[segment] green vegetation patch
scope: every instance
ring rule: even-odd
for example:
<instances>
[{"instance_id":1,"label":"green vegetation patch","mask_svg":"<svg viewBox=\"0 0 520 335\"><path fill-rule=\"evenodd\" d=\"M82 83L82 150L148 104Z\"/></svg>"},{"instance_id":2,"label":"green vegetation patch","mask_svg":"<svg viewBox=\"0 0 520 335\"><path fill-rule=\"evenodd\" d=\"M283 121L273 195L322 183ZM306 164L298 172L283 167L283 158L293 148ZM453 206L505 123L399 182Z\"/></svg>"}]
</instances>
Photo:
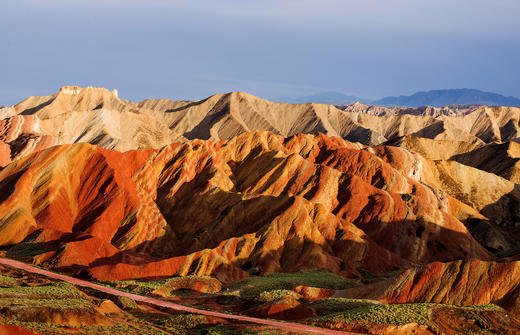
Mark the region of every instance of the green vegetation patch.
<instances>
[{"instance_id":1,"label":"green vegetation patch","mask_svg":"<svg viewBox=\"0 0 520 335\"><path fill-rule=\"evenodd\" d=\"M45 309L50 311L81 310L90 310L93 306L82 292L78 290L71 284L63 282L59 282L37 286L20 286L4 287L0 288L0 307L4 312L11 311L19 314L25 311L31 313L36 309Z\"/></svg>"},{"instance_id":2,"label":"green vegetation patch","mask_svg":"<svg viewBox=\"0 0 520 335\"><path fill-rule=\"evenodd\" d=\"M251 333L242 331L238 331L228 326L222 325L218 325L209 328L204 331L203 334L208 335L240 335L253 334Z\"/></svg>"},{"instance_id":3,"label":"green vegetation patch","mask_svg":"<svg viewBox=\"0 0 520 335\"><path fill-rule=\"evenodd\" d=\"M115 325L109 326L85 326L80 328L81 334L123 335L133 334L138 335L170 335L172 332L167 332L157 328L150 325L140 324L136 324L120 323Z\"/></svg>"},{"instance_id":4,"label":"green vegetation patch","mask_svg":"<svg viewBox=\"0 0 520 335\"><path fill-rule=\"evenodd\" d=\"M13 297L7 298L2 297L0 300L0 308L19 309L21 308L25 309L30 308L45 308L51 310L71 310L86 309L92 306L89 301L84 299L48 299L26 298Z\"/></svg>"},{"instance_id":5,"label":"green vegetation patch","mask_svg":"<svg viewBox=\"0 0 520 335\"><path fill-rule=\"evenodd\" d=\"M294 291L282 289L277 289L279 290L275 290L265 291L260 293L257 299L260 301L265 302L269 302L279 300L283 298L288 296L292 296L296 298L300 298L300 296L296 293Z\"/></svg>"},{"instance_id":6,"label":"green vegetation patch","mask_svg":"<svg viewBox=\"0 0 520 335\"><path fill-rule=\"evenodd\" d=\"M40 332L47 335L78 334L92 334L115 335L171 335L172 332L163 331L153 326L144 324L138 324L120 323L108 326L87 326L83 325L73 326L68 325L38 322L27 322L7 319L2 321L4 324L15 325L31 330Z\"/></svg>"},{"instance_id":7,"label":"green vegetation patch","mask_svg":"<svg viewBox=\"0 0 520 335\"><path fill-rule=\"evenodd\" d=\"M204 315L196 314L178 314L180 315L175 315L158 321L157 324L169 328L194 328L208 323L207 319Z\"/></svg>"},{"instance_id":8,"label":"green vegetation patch","mask_svg":"<svg viewBox=\"0 0 520 335\"><path fill-rule=\"evenodd\" d=\"M311 305L317 312L320 315L326 315L334 313L343 312L343 311L366 307L374 305L381 305L381 303L377 301L361 299L335 298L325 298L327 299L322 299L315 302Z\"/></svg>"},{"instance_id":9,"label":"green vegetation patch","mask_svg":"<svg viewBox=\"0 0 520 335\"><path fill-rule=\"evenodd\" d=\"M131 309L129 310L135 309L139 309L139 306L136 301L130 298L122 296L117 296L115 299L116 304L121 308L124 310Z\"/></svg>"},{"instance_id":10,"label":"green vegetation patch","mask_svg":"<svg viewBox=\"0 0 520 335\"><path fill-rule=\"evenodd\" d=\"M334 289L346 289L359 285L352 280L333 274L325 270L320 269L318 270L306 270L293 273L280 273L265 275L267 276L249 277L244 280L230 285L229 290L234 291L238 291L242 297L257 297L263 292L277 290L291 290L300 285L323 288Z\"/></svg>"},{"instance_id":11,"label":"green vegetation patch","mask_svg":"<svg viewBox=\"0 0 520 335\"><path fill-rule=\"evenodd\" d=\"M383 304L375 305L367 305L351 308L344 311L330 314L314 318L311 320L340 320L344 322L349 322L361 320L365 320L372 323L381 324L402 325L414 322L425 325L430 325L428 311L432 304L395 304L389 305Z\"/></svg>"},{"instance_id":12,"label":"green vegetation patch","mask_svg":"<svg viewBox=\"0 0 520 335\"><path fill-rule=\"evenodd\" d=\"M335 308L344 308L346 310L316 317L310 319L311 321L324 320L336 320L344 322L363 321L379 324L402 325L414 322L428 326L432 326L429 314L430 309L438 307L450 308L463 310L469 312L474 312L486 310L490 310L499 308L495 305L470 306L464 307L431 303L384 304L374 304L367 300L347 299L325 299L317 303L312 306L324 313L328 307L331 311Z\"/></svg>"},{"instance_id":13,"label":"green vegetation patch","mask_svg":"<svg viewBox=\"0 0 520 335\"><path fill-rule=\"evenodd\" d=\"M181 314L165 318L156 322L156 325L174 334L185 334L208 335L276 335L280 334L280 329L270 329L264 330L260 329L256 330L248 329L236 329L230 325L224 325L220 324L216 325L209 324L207 319L205 316L196 314Z\"/></svg>"},{"instance_id":14,"label":"green vegetation patch","mask_svg":"<svg viewBox=\"0 0 520 335\"><path fill-rule=\"evenodd\" d=\"M139 294L144 294L144 295L148 294L159 287L165 284L168 280L168 279L148 281L142 280L134 280L112 281L106 281L102 283L127 291Z\"/></svg>"},{"instance_id":15,"label":"green vegetation patch","mask_svg":"<svg viewBox=\"0 0 520 335\"><path fill-rule=\"evenodd\" d=\"M64 282L58 282L37 286L20 286L4 287L0 288L0 298L21 298L25 297L30 298L32 297L40 299L53 298L58 299L73 298L80 299L85 297L83 293L75 288L74 285Z\"/></svg>"},{"instance_id":16,"label":"green vegetation patch","mask_svg":"<svg viewBox=\"0 0 520 335\"><path fill-rule=\"evenodd\" d=\"M17 286L18 284L18 280L15 278L7 276L1 275L0 276L0 287L8 287Z\"/></svg>"}]
</instances>

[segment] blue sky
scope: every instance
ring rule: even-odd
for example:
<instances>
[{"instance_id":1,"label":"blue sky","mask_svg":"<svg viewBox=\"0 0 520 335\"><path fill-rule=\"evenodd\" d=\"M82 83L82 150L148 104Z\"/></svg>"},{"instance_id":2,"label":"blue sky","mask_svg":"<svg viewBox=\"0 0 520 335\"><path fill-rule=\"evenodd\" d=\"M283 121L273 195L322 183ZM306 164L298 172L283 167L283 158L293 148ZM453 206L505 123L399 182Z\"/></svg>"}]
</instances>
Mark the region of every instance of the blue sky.
<instances>
[{"instance_id":1,"label":"blue sky","mask_svg":"<svg viewBox=\"0 0 520 335\"><path fill-rule=\"evenodd\" d=\"M264 98L295 97L326 91L335 91L367 98L410 94L420 90L447 88L473 88L520 97L520 0L396 0L390 1L358 0L285 1L281 0L203 0L199 1L151 0L2 0L0 4L0 104L12 104L30 95L45 95L53 93L62 85L99 86L119 89L120 97L138 101L145 98L195 99L230 91L246 91Z\"/></svg>"}]
</instances>

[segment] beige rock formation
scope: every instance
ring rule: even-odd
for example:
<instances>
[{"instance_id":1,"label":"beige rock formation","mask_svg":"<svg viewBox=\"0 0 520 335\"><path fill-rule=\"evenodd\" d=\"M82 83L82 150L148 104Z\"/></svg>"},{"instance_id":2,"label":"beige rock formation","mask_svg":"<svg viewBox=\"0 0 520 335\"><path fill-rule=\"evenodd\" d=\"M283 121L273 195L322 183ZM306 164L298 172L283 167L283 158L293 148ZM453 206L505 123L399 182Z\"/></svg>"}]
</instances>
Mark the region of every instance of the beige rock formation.
<instances>
[{"instance_id":1,"label":"beige rock formation","mask_svg":"<svg viewBox=\"0 0 520 335\"><path fill-rule=\"evenodd\" d=\"M471 166L498 175L520 185L520 143L511 141L511 142L490 144L467 152L462 152L451 157L451 159L466 165Z\"/></svg>"},{"instance_id":2,"label":"beige rock formation","mask_svg":"<svg viewBox=\"0 0 520 335\"><path fill-rule=\"evenodd\" d=\"M457 141L453 140L435 140L427 138L415 136L406 136L402 137L399 137L385 143L387 145L397 146L420 154L424 157L431 160L449 160L454 156L463 154L474 150L484 146L484 143L481 144L463 141L461 140Z\"/></svg>"},{"instance_id":3,"label":"beige rock formation","mask_svg":"<svg viewBox=\"0 0 520 335\"><path fill-rule=\"evenodd\" d=\"M107 148L123 151L134 149L144 149L159 148L175 141L194 138L217 140L227 139L243 132L258 130L267 130L286 137L302 133L323 133L330 136L338 136L353 142L373 145L402 136L413 135L429 139L465 141L475 145L481 145L487 142L510 140L519 137L518 124L520 109L509 107L473 107L464 109L436 108L405 109L368 106L356 103L341 110L333 106L313 103L303 104L274 103L242 92L215 95L199 101L144 100L138 103L120 99L116 90L112 91L102 88L67 86L54 95L28 98L14 106L0 109L0 119L20 115L32 115L41 120L41 134L55 137L62 143L86 142Z\"/></svg>"}]
</instances>

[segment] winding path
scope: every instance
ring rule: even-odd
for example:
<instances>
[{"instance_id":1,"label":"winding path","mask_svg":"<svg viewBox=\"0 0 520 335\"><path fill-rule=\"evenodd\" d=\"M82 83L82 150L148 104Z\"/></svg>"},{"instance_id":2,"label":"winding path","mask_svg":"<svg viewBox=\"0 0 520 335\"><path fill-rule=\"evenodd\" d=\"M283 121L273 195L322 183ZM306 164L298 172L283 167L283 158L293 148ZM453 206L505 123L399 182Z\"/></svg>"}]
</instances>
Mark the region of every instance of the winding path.
<instances>
[{"instance_id":1,"label":"winding path","mask_svg":"<svg viewBox=\"0 0 520 335\"><path fill-rule=\"evenodd\" d=\"M0 264L9 266L29 272L39 274L48 277L65 281L72 284L90 288L106 293L117 296L126 297L138 301L169 308L179 311L187 312L228 319L236 320L288 329L288 330L315 333L319 334L344 335L355 335L355 333L344 332L321 328L295 323L283 322L239 315L229 314L195 308L144 296L130 293L107 287L90 282L78 279L70 276L59 274L45 270L17 261L0 257Z\"/></svg>"}]
</instances>

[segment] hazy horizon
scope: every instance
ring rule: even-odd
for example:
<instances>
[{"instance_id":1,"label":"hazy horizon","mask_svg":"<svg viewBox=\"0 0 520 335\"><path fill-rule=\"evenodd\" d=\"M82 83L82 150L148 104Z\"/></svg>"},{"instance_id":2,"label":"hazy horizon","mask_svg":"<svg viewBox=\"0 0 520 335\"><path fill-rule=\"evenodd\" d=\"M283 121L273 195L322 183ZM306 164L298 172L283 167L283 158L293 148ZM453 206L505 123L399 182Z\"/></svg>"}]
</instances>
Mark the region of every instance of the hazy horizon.
<instances>
[{"instance_id":1,"label":"hazy horizon","mask_svg":"<svg viewBox=\"0 0 520 335\"><path fill-rule=\"evenodd\" d=\"M520 53L520 3L512 0L497 1L475 0L450 1L446 0L428 1L399 0L389 3L370 1L223 1L216 3L205 0L196 2L155 0L143 1L65 1L5 0L0 6L3 17L0 26L3 32L0 39L4 47L0 56L3 78L0 88L0 104L13 104L30 95L46 95L54 93L63 85L100 86L118 90L121 97L137 101L147 98L200 99L216 93L245 91L263 98L296 97L331 91L368 99L405 95L436 89L468 88L519 97Z\"/></svg>"}]
</instances>

